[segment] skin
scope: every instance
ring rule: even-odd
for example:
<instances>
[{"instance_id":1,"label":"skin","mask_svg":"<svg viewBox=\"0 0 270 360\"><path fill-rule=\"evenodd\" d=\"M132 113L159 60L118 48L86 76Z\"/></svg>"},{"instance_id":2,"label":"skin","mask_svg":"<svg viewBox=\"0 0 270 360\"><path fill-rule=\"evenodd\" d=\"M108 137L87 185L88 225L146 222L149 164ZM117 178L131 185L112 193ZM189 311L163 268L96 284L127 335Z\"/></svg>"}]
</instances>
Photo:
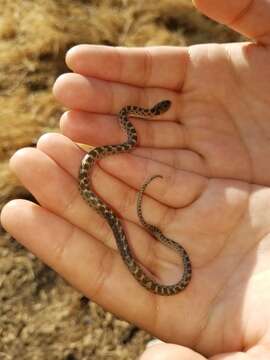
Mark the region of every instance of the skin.
<instances>
[{"instance_id":1,"label":"skin","mask_svg":"<svg viewBox=\"0 0 270 360\"><path fill-rule=\"evenodd\" d=\"M14 200L5 206L1 215L2 224L15 238L53 268L79 290L107 309L147 330L165 342L147 348L141 359L222 360L240 360L269 359L270 355L270 168L269 164L270 152L270 0L198 0L195 4L200 10L217 21L224 23L257 42L217 45L202 45L185 48L162 47L138 49L115 48L83 45L71 49L67 55L67 64L74 73L64 74L57 79L54 88L55 97L71 110L63 115L60 122L62 134L48 134L41 137L36 148L24 148L15 153L10 162L11 168L38 200L40 206L24 200ZM136 211L136 192L147 177L160 173L165 177L152 182L147 189L143 204L143 212L147 221L157 226L169 237L182 244L190 254L193 267L193 278L187 289L175 296L161 297L148 292L135 281L124 266L116 248L114 238L104 220L84 203L77 189L77 174L84 152L73 141L97 146L125 141L116 116L122 106L129 104L149 107L163 99L172 99L172 108L157 120L133 120L138 132L140 147L130 154L109 157L101 161L91 175L94 188L119 213L136 257L162 283L173 283L179 278L181 261L175 253L158 243L140 226Z\"/></svg>"}]
</instances>

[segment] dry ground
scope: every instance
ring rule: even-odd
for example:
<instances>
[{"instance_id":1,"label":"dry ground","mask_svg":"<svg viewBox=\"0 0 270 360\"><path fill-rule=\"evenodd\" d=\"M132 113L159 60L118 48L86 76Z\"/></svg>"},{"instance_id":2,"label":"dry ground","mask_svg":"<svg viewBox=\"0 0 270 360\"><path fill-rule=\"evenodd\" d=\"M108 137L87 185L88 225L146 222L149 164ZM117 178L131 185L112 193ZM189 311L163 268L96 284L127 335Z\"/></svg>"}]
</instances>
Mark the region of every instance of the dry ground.
<instances>
[{"instance_id":1,"label":"dry ground","mask_svg":"<svg viewBox=\"0 0 270 360\"><path fill-rule=\"evenodd\" d=\"M0 208L10 199L19 197L31 199L30 195L8 171L8 158L20 147L35 145L36 141L41 134L48 131L58 131L58 120L63 108L53 100L51 89L52 85L57 76L67 70L64 63L64 55L68 48L79 43L88 43L129 46L160 45L180 45L204 42L215 42L236 41L240 37L196 13L189 0L88 0L0 0ZM98 359L136 359L143 350L146 342L150 339L150 335L115 317L87 299L68 285L56 274L16 242L0 226L0 360L19 359L44 360L64 359L69 360Z\"/></svg>"}]
</instances>

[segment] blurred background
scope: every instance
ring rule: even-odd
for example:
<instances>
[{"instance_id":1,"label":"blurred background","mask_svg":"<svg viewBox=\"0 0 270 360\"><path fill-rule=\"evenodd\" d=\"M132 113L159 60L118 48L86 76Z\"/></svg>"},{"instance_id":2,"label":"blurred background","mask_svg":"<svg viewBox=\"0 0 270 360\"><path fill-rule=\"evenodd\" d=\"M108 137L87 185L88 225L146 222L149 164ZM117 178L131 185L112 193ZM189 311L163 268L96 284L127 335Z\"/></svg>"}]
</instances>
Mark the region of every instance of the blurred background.
<instances>
[{"instance_id":1,"label":"blurred background","mask_svg":"<svg viewBox=\"0 0 270 360\"><path fill-rule=\"evenodd\" d=\"M64 109L52 97L52 86L57 76L67 71L64 60L66 51L75 44L86 43L116 46L186 45L210 42L231 42L240 40L240 36L213 22L196 11L192 5L191 0L80 0L0 0L0 210L7 201L16 198L34 199L10 172L8 168L8 160L17 149L27 146L35 146L37 139L45 132L58 131L59 118ZM43 360L121 359L136 359L152 336L134 326L116 318L93 303L68 285L55 273L10 237L0 226L0 360L20 359Z\"/></svg>"}]
</instances>

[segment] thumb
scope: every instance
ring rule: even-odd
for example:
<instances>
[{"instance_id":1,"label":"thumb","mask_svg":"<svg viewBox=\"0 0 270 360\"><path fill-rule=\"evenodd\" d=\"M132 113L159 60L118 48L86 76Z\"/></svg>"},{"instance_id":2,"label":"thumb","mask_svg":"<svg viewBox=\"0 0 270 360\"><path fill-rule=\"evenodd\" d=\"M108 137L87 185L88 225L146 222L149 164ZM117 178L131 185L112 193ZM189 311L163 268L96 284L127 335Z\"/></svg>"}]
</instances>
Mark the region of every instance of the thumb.
<instances>
[{"instance_id":1,"label":"thumb","mask_svg":"<svg viewBox=\"0 0 270 360\"><path fill-rule=\"evenodd\" d=\"M209 17L221 23L226 25L244 35L266 45L270 43L270 0L197 0L193 0L194 5L202 12Z\"/></svg>"}]
</instances>

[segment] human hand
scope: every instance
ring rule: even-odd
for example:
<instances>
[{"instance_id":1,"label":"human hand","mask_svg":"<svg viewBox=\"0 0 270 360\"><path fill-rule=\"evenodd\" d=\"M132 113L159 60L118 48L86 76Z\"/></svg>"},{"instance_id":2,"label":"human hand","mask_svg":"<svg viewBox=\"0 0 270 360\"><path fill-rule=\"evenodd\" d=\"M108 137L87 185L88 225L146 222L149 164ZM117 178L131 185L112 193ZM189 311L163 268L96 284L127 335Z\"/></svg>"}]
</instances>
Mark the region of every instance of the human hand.
<instances>
[{"instance_id":1,"label":"human hand","mask_svg":"<svg viewBox=\"0 0 270 360\"><path fill-rule=\"evenodd\" d=\"M40 202L39 206L23 200L15 200L6 205L1 214L2 223L13 236L93 300L114 313L142 327L161 339L186 346L176 348L188 359L201 360L202 356L187 347L207 356L225 353L212 358L222 360L241 359L242 353L230 355L226 353L248 350L247 357L260 350L266 354L269 332L269 254L268 228L270 224L268 205L270 199L268 159L270 154L268 120L270 116L269 96L270 84L269 39L267 35L270 3L255 1L248 12L233 24L237 30L261 41L264 45L249 44L203 45L184 48L161 47L157 48L131 49L84 46L75 47L67 54L67 63L75 73L62 75L55 84L55 97L72 110L62 116L61 128L64 135L50 134L41 137L36 149L22 149L12 157L11 166L21 180ZM164 179L153 182L147 189L142 210L147 221L160 227L164 234L177 241L187 249L193 264L193 277L188 287L176 296L166 297L156 296L138 285L125 268L116 249L115 241L105 221L84 203L77 190L77 172L84 152L70 140L97 145L122 142L125 137L120 130L116 115L122 106L131 104L148 107L163 99L172 99L172 108L157 120L133 120L139 135L139 147L130 154L109 157L101 161L90 176L96 192L120 213L130 243L138 260L157 277L161 283L174 283L179 277L179 258L147 234L139 224L136 212L136 193L145 179L152 175L162 174ZM219 11L213 1L196 2L209 15L228 23L244 6L244 2L219 1Z\"/></svg>"}]
</instances>

